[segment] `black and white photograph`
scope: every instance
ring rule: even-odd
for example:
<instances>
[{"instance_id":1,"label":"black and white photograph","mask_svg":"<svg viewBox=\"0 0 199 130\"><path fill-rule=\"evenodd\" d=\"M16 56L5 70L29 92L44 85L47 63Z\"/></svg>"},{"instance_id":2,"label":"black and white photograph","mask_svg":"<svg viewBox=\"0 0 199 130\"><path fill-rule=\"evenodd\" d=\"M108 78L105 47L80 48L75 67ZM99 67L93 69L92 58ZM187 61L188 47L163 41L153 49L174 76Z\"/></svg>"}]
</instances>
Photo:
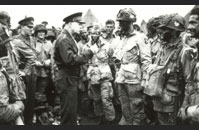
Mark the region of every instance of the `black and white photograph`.
<instances>
[{"instance_id":1,"label":"black and white photograph","mask_svg":"<svg viewBox=\"0 0 199 130\"><path fill-rule=\"evenodd\" d=\"M170 125L174 126L185 125L191 126L195 125L199 125L199 5L0 5L0 125L74 125L97 125L106 125L151 126Z\"/></svg>"}]
</instances>

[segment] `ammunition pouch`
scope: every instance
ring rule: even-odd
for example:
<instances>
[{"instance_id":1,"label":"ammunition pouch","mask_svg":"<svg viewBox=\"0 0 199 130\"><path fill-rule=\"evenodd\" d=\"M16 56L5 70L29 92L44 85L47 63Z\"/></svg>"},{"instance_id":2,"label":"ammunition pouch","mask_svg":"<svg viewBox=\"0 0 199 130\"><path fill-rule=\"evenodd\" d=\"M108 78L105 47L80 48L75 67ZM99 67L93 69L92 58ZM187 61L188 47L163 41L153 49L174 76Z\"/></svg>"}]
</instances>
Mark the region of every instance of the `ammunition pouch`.
<instances>
[{"instance_id":1,"label":"ammunition pouch","mask_svg":"<svg viewBox=\"0 0 199 130\"><path fill-rule=\"evenodd\" d=\"M146 79L148 83L147 82L144 90L144 93L150 96L161 96L163 91L163 87L165 83L166 78L165 75L165 74L163 70L164 68L162 67L160 68L158 68L152 72L150 73L152 74L148 74L148 79Z\"/></svg>"}]
</instances>

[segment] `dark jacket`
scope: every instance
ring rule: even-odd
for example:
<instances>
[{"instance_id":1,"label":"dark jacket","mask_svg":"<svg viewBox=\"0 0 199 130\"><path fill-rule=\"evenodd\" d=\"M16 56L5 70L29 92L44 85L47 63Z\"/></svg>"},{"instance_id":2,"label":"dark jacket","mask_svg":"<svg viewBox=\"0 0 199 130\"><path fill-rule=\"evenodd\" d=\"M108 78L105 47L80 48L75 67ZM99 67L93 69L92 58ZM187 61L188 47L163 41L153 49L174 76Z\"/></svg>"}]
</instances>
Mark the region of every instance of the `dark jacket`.
<instances>
[{"instance_id":1,"label":"dark jacket","mask_svg":"<svg viewBox=\"0 0 199 130\"><path fill-rule=\"evenodd\" d=\"M91 51L87 51L89 52L86 54L78 54L78 48L76 44L76 42L69 33L68 31L64 30L58 37L58 38L55 44L55 50L54 55L55 63L57 64L58 68L62 73L62 74L58 76L64 75L67 76L75 76L79 77L80 73L80 66L88 62L89 58L91 58L93 54Z\"/></svg>"}]
</instances>

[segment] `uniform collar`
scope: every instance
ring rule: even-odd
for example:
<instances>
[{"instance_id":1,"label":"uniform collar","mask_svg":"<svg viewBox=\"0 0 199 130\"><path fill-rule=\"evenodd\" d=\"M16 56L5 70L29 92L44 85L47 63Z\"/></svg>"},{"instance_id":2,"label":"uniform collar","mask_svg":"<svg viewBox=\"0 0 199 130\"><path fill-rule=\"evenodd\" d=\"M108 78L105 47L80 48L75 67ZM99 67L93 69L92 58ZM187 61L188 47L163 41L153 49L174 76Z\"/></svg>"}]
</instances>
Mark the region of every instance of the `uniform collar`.
<instances>
[{"instance_id":1,"label":"uniform collar","mask_svg":"<svg viewBox=\"0 0 199 130\"><path fill-rule=\"evenodd\" d=\"M73 36L68 30L64 29L63 32L64 33L71 38L73 38Z\"/></svg>"},{"instance_id":2,"label":"uniform collar","mask_svg":"<svg viewBox=\"0 0 199 130\"><path fill-rule=\"evenodd\" d=\"M64 29L63 33L67 35L66 36L73 40L75 44L75 45L77 49L77 42L76 41L70 32L65 29Z\"/></svg>"},{"instance_id":3,"label":"uniform collar","mask_svg":"<svg viewBox=\"0 0 199 130\"><path fill-rule=\"evenodd\" d=\"M65 29L64 29L63 33L67 35L67 37L69 37L75 41L71 33Z\"/></svg>"},{"instance_id":4,"label":"uniform collar","mask_svg":"<svg viewBox=\"0 0 199 130\"><path fill-rule=\"evenodd\" d=\"M20 34L19 37L26 41L30 41L30 36L26 36L22 34Z\"/></svg>"}]
</instances>

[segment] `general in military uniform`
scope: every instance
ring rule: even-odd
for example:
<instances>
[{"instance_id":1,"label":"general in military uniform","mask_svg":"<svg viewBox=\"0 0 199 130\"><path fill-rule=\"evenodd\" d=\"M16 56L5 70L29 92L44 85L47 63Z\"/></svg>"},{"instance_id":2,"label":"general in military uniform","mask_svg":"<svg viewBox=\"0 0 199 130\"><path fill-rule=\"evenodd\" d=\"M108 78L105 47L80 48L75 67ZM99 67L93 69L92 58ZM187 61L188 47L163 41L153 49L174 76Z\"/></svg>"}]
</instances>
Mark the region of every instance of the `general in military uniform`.
<instances>
[{"instance_id":1,"label":"general in military uniform","mask_svg":"<svg viewBox=\"0 0 199 130\"><path fill-rule=\"evenodd\" d=\"M77 117L77 97L78 87L80 75L80 66L88 62L89 59L92 58L93 52L89 49L83 54L78 54L78 49L77 44L73 36L74 33L79 33L79 32L81 28L81 24L85 22L82 21L82 13L76 13L67 17L63 20L65 23L64 28L61 34L59 35L55 44L55 47L54 58L58 68L58 74L56 86L58 90L57 90L60 95L61 105L61 124L74 125L76 125Z\"/></svg>"}]
</instances>

